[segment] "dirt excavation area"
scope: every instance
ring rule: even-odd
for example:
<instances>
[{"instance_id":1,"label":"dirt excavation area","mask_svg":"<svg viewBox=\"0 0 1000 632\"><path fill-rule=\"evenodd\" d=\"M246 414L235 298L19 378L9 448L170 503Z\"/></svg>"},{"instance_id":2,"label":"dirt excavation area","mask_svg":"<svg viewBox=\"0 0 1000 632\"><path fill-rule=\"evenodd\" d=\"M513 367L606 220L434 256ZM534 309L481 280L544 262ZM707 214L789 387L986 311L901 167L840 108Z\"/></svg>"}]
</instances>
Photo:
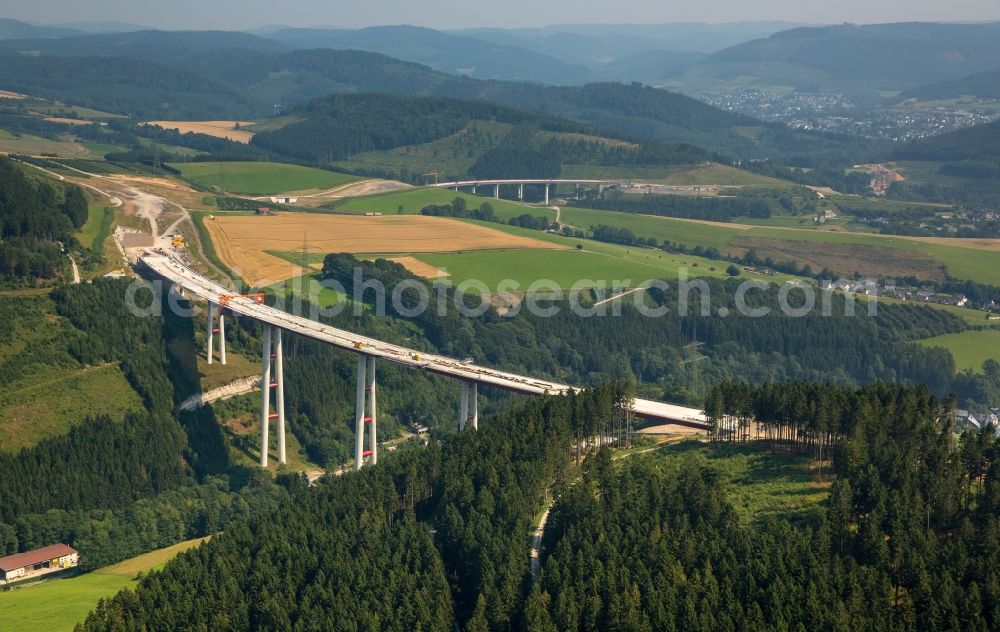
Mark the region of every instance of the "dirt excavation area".
<instances>
[{"instance_id":1,"label":"dirt excavation area","mask_svg":"<svg viewBox=\"0 0 1000 632\"><path fill-rule=\"evenodd\" d=\"M297 195L296 205L311 208L346 198L367 196L404 190L413 188L411 185L392 180L376 179L370 179L346 184L330 189L306 195ZM254 198L260 200L269 199L269 196ZM292 192L286 196L296 196Z\"/></svg>"},{"instance_id":2,"label":"dirt excavation area","mask_svg":"<svg viewBox=\"0 0 1000 632\"><path fill-rule=\"evenodd\" d=\"M565 249L561 245L506 233L486 227L441 217L325 215L306 213L282 213L272 216L219 216L204 221L217 255L228 266L250 284L259 286L283 280L302 273L302 267L276 254L288 252L290 260L306 246L310 253L350 253L358 255L399 255L480 250L535 249Z\"/></svg>"}]
</instances>

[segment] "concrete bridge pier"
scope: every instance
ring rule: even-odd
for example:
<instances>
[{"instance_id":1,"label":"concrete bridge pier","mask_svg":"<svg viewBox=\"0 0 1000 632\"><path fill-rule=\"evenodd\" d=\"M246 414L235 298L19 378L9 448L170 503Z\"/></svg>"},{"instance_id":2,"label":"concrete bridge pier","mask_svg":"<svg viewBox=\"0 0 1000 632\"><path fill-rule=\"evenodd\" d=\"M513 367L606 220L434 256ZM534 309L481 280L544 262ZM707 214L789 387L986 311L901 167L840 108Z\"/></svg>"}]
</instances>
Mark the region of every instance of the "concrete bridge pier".
<instances>
[{"instance_id":1,"label":"concrete bridge pier","mask_svg":"<svg viewBox=\"0 0 1000 632\"><path fill-rule=\"evenodd\" d=\"M550 195L550 185L546 183L545 188L545 198L544 196L545 205L549 205Z\"/></svg>"},{"instance_id":2,"label":"concrete bridge pier","mask_svg":"<svg viewBox=\"0 0 1000 632\"><path fill-rule=\"evenodd\" d=\"M464 380L460 382L461 394L460 416L459 427L460 431L464 431L469 424L473 430L478 429L478 383L474 381L468 381Z\"/></svg>"},{"instance_id":3,"label":"concrete bridge pier","mask_svg":"<svg viewBox=\"0 0 1000 632\"><path fill-rule=\"evenodd\" d=\"M356 404L355 471L360 470L364 463L365 458L371 457L369 462L372 466L377 463L376 396L375 365L375 358L364 354L358 354ZM369 429L369 450L364 450L365 429L367 425Z\"/></svg>"},{"instance_id":4,"label":"concrete bridge pier","mask_svg":"<svg viewBox=\"0 0 1000 632\"><path fill-rule=\"evenodd\" d=\"M215 347L214 340L215 334L219 334L219 356L221 364L226 365L226 349L225 334L224 309L221 305L217 307L214 303L208 302L207 307L207 337L206 352L207 364L211 365L214 361ZM219 320L216 326L216 316Z\"/></svg>"},{"instance_id":5,"label":"concrete bridge pier","mask_svg":"<svg viewBox=\"0 0 1000 632\"><path fill-rule=\"evenodd\" d=\"M286 464L283 371L283 350L281 330L271 325L264 325L263 334L260 423L261 432L260 467L267 467L269 459L269 447L270 421L275 418L278 423L278 450L279 464ZM275 390L276 412L271 411L271 390ZM274 378L272 381L272 360L274 365Z\"/></svg>"},{"instance_id":6,"label":"concrete bridge pier","mask_svg":"<svg viewBox=\"0 0 1000 632\"><path fill-rule=\"evenodd\" d=\"M286 464L285 408L284 395L283 372L283 354L282 331L280 328L274 328L274 364L276 379L275 403L277 408L278 434L278 446L279 464Z\"/></svg>"},{"instance_id":7,"label":"concrete bridge pier","mask_svg":"<svg viewBox=\"0 0 1000 632\"><path fill-rule=\"evenodd\" d=\"M225 310L220 304L218 311L218 322L219 344L219 349L220 361L222 365L227 365L226 352L225 323Z\"/></svg>"},{"instance_id":8,"label":"concrete bridge pier","mask_svg":"<svg viewBox=\"0 0 1000 632\"><path fill-rule=\"evenodd\" d=\"M215 305L209 301L207 304L207 329L206 334L207 338L206 343L206 350L207 364L211 365L213 363L214 349L214 338L215 328L214 317Z\"/></svg>"},{"instance_id":9,"label":"concrete bridge pier","mask_svg":"<svg viewBox=\"0 0 1000 632\"><path fill-rule=\"evenodd\" d=\"M499 188L499 184L495 185L494 186L494 197L495 199L499 199L499 193L500 189Z\"/></svg>"},{"instance_id":10,"label":"concrete bridge pier","mask_svg":"<svg viewBox=\"0 0 1000 632\"><path fill-rule=\"evenodd\" d=\"M472 194L475 195L477 194L477 185L473 184L472 187Z\"/></svg>"},{"instance_id":11,"label":"concrete bridge pier","mask_svg":"<svg viewBox=\"0 0 1000 632\"><path fill-rule=\"evenodd\" d=\"M524 187L523 183L518 185L518 200L523 202L524 198Z\"/></svg>"}]
</instances>

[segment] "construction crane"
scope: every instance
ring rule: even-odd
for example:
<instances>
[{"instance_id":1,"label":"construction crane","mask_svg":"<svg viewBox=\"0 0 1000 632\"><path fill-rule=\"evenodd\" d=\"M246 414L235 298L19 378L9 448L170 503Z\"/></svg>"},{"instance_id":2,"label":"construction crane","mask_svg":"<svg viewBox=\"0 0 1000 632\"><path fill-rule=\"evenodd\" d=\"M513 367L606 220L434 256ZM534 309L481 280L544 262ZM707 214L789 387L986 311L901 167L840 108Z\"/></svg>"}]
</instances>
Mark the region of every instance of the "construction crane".
<instances>
[{"instance_id":1,"label":"construction crane","mask_svg":"<svg viewBox=\"0 0 1000 632\"><path fill-rule=\"evenodd\" d=\"M251 293L247 294L219 295L219 303L220 307L225 307L228 303L230 301L237 298L249 298L258 304L263 304L266 296L264 293Z\"/></svg>"},{"instance_id":2,"label":"construction crane","mask_svg":"<svg viewBox=\"0 0 1000 632\"><path fill-rule=\"evenodd\" d=\"M434 184L438 184L438 179L439 173L437 172L428 172L430 173L421 174L425 177L433 176L434 178Z\"/></svg>"}]
</instances>

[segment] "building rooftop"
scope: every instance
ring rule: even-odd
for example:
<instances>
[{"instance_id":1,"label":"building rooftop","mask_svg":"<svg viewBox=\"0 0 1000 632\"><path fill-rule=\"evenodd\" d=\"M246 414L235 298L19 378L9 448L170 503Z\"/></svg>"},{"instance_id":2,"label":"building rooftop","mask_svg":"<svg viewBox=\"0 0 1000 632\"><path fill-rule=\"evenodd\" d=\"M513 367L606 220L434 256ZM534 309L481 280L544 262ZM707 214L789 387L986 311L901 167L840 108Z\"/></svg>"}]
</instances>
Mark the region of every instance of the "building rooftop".
<instances>
[{"instance_id":1,"label":"building rooftop","mask_svg":"<svg viewBox=\"0 0 1000 632\"><path fill-rule=\"evenodd\" d=\"M62 543L51 545L34 550L11 555L4 557L0 557L0 571L8 571L20 568L65 556L77 553L77 551L71 547Z\"/></svg>"}]
</instances>

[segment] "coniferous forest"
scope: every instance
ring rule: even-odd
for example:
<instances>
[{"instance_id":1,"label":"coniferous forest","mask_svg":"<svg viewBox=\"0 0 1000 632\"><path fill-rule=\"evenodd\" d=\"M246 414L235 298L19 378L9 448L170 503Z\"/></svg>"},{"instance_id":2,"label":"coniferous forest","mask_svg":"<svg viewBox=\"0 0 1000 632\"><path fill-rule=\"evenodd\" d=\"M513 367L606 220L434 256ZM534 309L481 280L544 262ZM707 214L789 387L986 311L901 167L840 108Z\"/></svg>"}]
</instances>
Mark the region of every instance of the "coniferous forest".
<instances>
[{"instance_id":1,"label":"coniferous forest","mask_svg":"<svg viewBox=\"0 0 1000 632\"><path fill-rule=\"evenodd\" d=\"M573 425L609 414L621 387L603 387L574 397L530 401L484 420L480 430L392 458L361 474L329 479L316 488L297 487L290 502L275 511L234 524L217 538L99 607L83 629L226 629L475 630L595 630L838 629L989 630L1000 626L1000 466L996 459L1000 442L990 433L968 433L953 441L947 409L924 389L877 384L857 390L838 389L830 413L851 420L839 428L831 448L833 484L828 503L815 524L800 525L774 520L754 529L739 522L712 470L684 465L665 468L648 461L615 465L606 446L576 468L572 466ZM557 498L544 534L543 559L537 581L529 573L528 525L549 492ZM798 384L770 394L793 402ZM795 449L794 442L775 441L760 449Z\"/></svg>"}]
</instances>

